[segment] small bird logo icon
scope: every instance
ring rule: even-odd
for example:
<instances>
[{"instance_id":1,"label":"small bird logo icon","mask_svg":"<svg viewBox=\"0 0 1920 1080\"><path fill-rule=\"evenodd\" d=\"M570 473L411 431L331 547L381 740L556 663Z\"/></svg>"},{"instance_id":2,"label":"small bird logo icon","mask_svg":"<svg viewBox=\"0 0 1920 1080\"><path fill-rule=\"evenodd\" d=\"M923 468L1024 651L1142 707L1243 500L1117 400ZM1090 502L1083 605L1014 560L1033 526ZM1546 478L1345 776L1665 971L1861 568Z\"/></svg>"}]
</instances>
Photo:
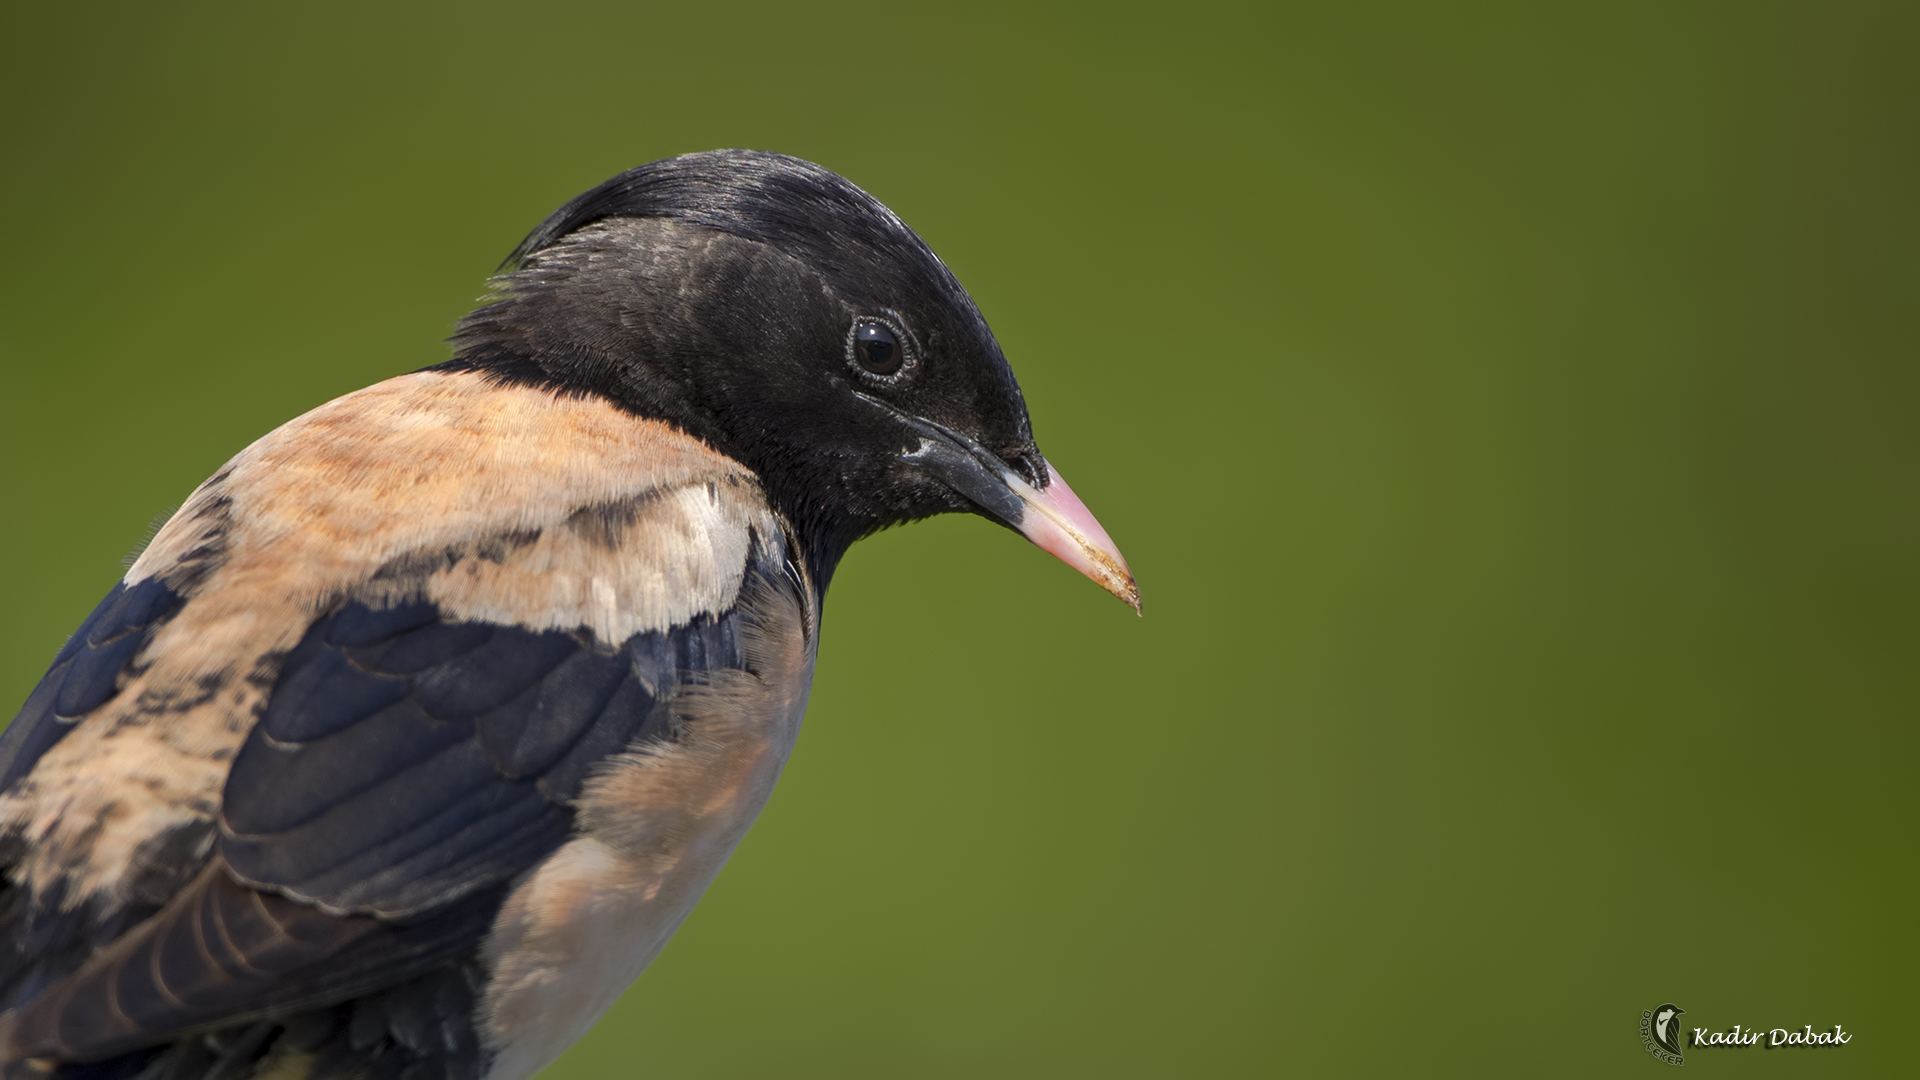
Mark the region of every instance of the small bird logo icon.
<instances>
[{"instance_id":1,"label":"small bird logo icon","mask_svg":"<svg viewBox=\"0 0 1920 1080\"><path fill-rule=\"evenodd\" d=\"M1681 1056L1678 1016L1686 1011L1672 1002L1661 1005L1652 1011L1651 1036L1660 1048L1677 1057Z\"/></svg>"}]
</instances>

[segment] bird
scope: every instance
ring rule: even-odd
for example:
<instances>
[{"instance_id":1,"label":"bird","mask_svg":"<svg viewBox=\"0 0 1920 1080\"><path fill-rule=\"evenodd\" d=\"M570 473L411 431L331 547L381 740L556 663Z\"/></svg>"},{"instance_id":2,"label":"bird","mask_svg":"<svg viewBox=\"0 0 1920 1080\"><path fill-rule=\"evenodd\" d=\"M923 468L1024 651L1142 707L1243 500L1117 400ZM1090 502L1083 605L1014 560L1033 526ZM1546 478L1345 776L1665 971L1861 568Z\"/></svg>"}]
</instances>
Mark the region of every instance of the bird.
<instances>
[{"instance_id":1,"label":"bird","mask_svg":"<svg viewBox=\"0 0 1920 1080\"><path fill-rule=\"evenodd\" d=\"M1019 533L1139 610L1134 576L1107 533L1037 448L1019 383L976 303L930 247L882 203L829 168L773 152L725 149L673 157L628 170L566 203L520 242L452 333L449 360L322 403L245 448L193 491L66 643L0 740L0 1076L98 1080L523 1080L577 1041L660 952L762 809L793 747L808 700L828 585L851 544L884 528L944 513L975 513Z\"/></svg>"}]
</instances>

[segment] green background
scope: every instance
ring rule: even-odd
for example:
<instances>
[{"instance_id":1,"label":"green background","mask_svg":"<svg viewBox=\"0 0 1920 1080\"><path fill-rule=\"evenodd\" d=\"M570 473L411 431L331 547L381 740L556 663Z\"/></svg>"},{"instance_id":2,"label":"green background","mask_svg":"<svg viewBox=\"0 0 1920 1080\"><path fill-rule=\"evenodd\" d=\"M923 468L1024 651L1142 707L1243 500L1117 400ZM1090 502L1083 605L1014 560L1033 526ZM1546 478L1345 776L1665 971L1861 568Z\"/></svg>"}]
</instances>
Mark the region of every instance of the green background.
<instances>
[{"instance_id":1,"label":"green background","mask_svg":"<svg viewBox=\"0 0 1920 1080\"><path fill-rule=\"evenodd\" d=\"M1909 3L1296 4L1287 7L567 5L33 5L11 0L0 29L0 188L9 252L0 267L0 566L0 698L17 703L156 517L247 442L330 397L443 358L442 338L519 236L565 199L629 165L719 145L779 149L835 167L889 203L948 259L993 323L1025 386L1042 448L1099 514L1140 575L1144 620L1002 529L956 518L889 532L856 548L835 581L809 724L777 798L655 968L549 1077L1616 1075L1662 1068L1638 1044L1640 1010L1675 1000L1699 1027L1845 1026L1856 1038L1841 1051L1694 1050L1689 1070L1732 1075L1912 1075L1915 1031L1920 402L1920 9Z\"/></svg>"}]
</instances>

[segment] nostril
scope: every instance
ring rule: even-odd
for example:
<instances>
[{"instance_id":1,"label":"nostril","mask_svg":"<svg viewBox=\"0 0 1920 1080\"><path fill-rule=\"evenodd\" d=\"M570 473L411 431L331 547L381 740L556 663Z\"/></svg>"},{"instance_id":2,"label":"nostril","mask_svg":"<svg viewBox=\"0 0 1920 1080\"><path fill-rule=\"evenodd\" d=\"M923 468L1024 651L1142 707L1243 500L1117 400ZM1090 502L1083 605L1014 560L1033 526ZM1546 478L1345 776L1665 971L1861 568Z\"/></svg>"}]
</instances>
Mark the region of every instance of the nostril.
<instances>
[{"instance_id":1,"label":"nostril","mask_svg":"<svg viewBox=\"0 0 1920 1080\"><path fill-rule=\"evenodd\" d=\"M1044 459L1035 449L1023 449L1002 456L1015 469L1029 485L1037 489L1045 488L1049 476Z\"/></svg>"}]
</instances>

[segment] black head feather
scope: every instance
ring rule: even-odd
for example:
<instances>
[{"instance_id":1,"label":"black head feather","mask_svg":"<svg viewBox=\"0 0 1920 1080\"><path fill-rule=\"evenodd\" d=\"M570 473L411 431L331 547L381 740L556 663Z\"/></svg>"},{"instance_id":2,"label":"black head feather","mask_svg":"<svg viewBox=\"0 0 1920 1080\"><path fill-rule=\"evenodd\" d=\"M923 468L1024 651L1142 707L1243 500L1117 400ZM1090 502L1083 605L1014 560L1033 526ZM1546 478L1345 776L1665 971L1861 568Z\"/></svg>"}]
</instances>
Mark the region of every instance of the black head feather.
<instances>
[{"instance_id":1,"label":"black head feather","mask_svg":"<svg viewBox=\"0 0 1920 1080\"><path fill-rule=\"evenodd\" d=\"M619 175L567 203L531 233L502 266L493 300L463 318L453 339L457 357L442 367L482 371L498 379L605 397L631 412L674 424L759 472L771 500L800 528L821 583L850 543L876 529L936 513L980 509L951 488L899 461L916 437L872 401L971 438L1037 485L1046 481L1018 385L988 326L964 288L924 242L879 201L830 170L789 156L725 149L654 162ZM898 375L876 376L853 363L852 335L858 325L884 325L911 362Z\"/></svg>"},{"instance_id":2,"label":"black head feather","mask_svg":"<svg viewBox=\"0 0 1920 1080\"><path fill-rule=\"evenodd\" d=\"M718 150L657 161L629 170L568 201L525 238L502 266L512 267L585 225L610 217L666 217L763 243L805 258L824 271L839 277L888 268L890 263L910 263L948 289L960 290L959 284L918 236L882 203L841 176L814 163L775 153L745 150Z\"/></svg>"}]
</instances>

